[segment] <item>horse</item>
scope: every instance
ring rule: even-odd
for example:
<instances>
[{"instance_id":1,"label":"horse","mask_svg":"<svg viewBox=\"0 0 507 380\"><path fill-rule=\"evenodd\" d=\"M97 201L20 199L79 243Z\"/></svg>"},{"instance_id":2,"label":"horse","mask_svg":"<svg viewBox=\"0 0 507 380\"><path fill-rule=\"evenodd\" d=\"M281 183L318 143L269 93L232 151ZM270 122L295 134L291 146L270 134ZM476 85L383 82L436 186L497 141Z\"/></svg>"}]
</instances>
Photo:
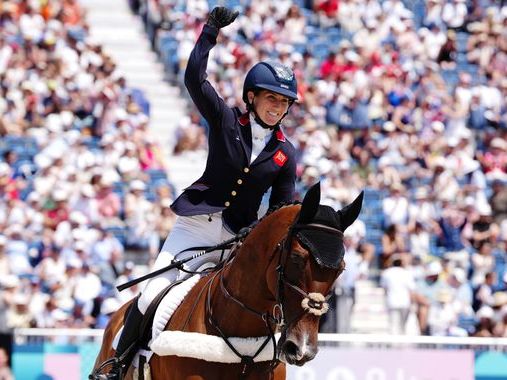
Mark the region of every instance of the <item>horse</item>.
<instances>
[{"instance_id":1,"label":"horse","mask_svg":"<svg viewBox=\"0 0 507 380\"><path fill-rule=\"evenodd\" d=\"M267 379L280 380L286 377L286 363L300 366L313 359L317 352L318 331L320 317L328 310L327 302L335 281L345 268L344 256L343 233L357 218L362 206L363 192L350 204L338 211L328 206L320 205L320 184L316 183L308 190L302 202L283 205L269 212L257 222L225 264L216 271L202 276L175 311L164 329L183 331L219 336L234 348L231 337L266 337L262 345L273 344L273 359L257 362L253 356L241 356L240 362L232 363L213 362L189 357L153 355L149 363L152 380L192 380ZM121 327L128 303L113 315L105 330L102 346L96 361L95 367L114 355L112 341ZM281 334L277 343L274 337L275 331ZM133 372L131 367L126 378L132 378Z\"/></svg>"}]
</instances>

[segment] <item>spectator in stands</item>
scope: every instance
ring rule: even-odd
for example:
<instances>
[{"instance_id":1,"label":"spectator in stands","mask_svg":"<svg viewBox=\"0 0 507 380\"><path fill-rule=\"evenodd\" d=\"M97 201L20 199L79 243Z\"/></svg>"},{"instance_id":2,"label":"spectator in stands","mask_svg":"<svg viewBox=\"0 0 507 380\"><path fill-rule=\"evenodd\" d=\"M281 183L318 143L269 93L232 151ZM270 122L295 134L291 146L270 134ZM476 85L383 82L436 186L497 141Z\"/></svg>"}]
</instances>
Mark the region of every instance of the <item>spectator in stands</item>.
<instances>
[{"instance_id":1,"label":"spectator in stands","mask_svg":"<svg viewBox=\"0 0 507 380\"><path fill-rule=\"evenodd\" d=\"M6 236L2 235L0 235L0 277L3 277L8 275L11 274L9 259L6 252L6 248L7 240Z\"/></svg>"},{"instance_id":2,"label":"spectator in stands","mask_svg":"<svg viewBox=\"0 0 507 380\"><path fill-rule=\"evenodd\" d=\"M408 251L404 235L400 230L398 224L390 224L385 231L382 237L382 247L381 262L383 268L387 268L389 263L394 256L400 256L409 263L410 259L408 256Z\"/></svg>"},{"instance_id":3,"label":"spectator in stands","mask_svg":"<svg viewBox=\"0 0 507 380\"><path fill-rule=\"evenodd\" d=\"M139 162L142 170L164 170L164 161L161 155L161 152L159 148L155 143L152 137L146 137L145 141L143 142L139 148Z\"/></svg>"},{"instance_id":4,"label":"spectator in stands","mask_svg":"<svg viewBox=\"0 0 507 380\"><path fill-rule=\"evenodd\" d=\"M51 197L53 202L53 206L45 210L44 215L44 226L55 230L60 222L67 221L69 217L70 211L68 204L68 195L65 190L61 189L55 189L52 193Z\"/></svg>"},{"instance_id":5,"label":"spectator in stands","mask_svg":"<svg viewBox=\"0 0 507 380\"><path fill-rule=\"evenodd\" d=\"M473 302L472 306L475 312L484 306L491 306L494 300L493 297L493 290L496 283L497 277L496 272L489 272L484 275L484 280L485 281L474 287L473 292Z\"/></svg>"},{"instance_id":6,"label":"spectator in stands","mask_svg":"<svg viewBox=\"0 0 507 380\"><path fill-rule=\"evenodd\" d=\"M104 173L100 177L100 181L97 185L96 195L98 211L103 224L105 225L116 225L120 224L121 201L119 195L113 191L113 179Z\"/></svg>"},{"instance_id":7,"label":"spectator in stands","mask_svg":"<svg viewBox=\"0 0 507 380\"><path fill-rule=\"evenodd\" d=\"M408 221L409 213L409 203L407 198L404 193L405 189L400 183L395 183L391 185L391 191L390 195L385 198L382 203L382 207L384 218L385 223L387 226L393 224L398 225L400 229L407 225Z\"/></svg>"},{"instance_id":8,"label":"spectator in stands","mask_svg":"<svg viewBox=\"0 0 507 380\"><path fill-rule=\"evenodd\" d=\"M452 331L452 327L457 325L458 316L453 304L453 295L450 289L445 288L441 288L437 293L434 301L431 305L428 314L428 327L429 335L436 336L444 336L453 335Z\"/></svg>"},{"instance_id":9,"label":"spectator in stands","mask_svg":"<svg viewBox=\"0 0 507 380\"><path fill-rule=\"evenodd\" d=\"M451 2L447 2L444 6L442 10L442 19L446 24L447 28L452 29L459 31L464 29L467 15L468 11L466 1L460 0L454 0Z\"/></svg>"},{"instance_id":10,"label":"spectator in stands","mask_svg":"<svg viewBox=\"0 0 507 380\"><path fill-rule=\"evenodd\" d=\"M34 326L34 316L29 312L28 305L29 299L27 295L22 293L18 293L13 296L12 302L12 306L7 312L7 326L12 329L19 328L29 328Z\"/></svg>"},{"instance_id":11,"label":"spectator in stands","mask_svg":"<svg viewBox=\"0 0 507 380\"><path fill-rule=\"evenodd\" d=\"M19 276L31 274L32 270L32 267L29 260L29 247L23 236L23 226L19 224L13 224L7 228L6 233L9 239L8 243L6 244L5 251L9 260L10 268L12 273Z\"/></svg>"},{"instance_id":12,"label":"spectator in stands","mask_svg":"<svg viewBox=\"0 0 507 380\"><path fill-rule=\"evenodd\" d=\"M146 199L145 193L146 186L141 180L133 180L130 185L130 190L125 196L124 206L125 222L128 228L127 239L127 245L134 248L141 249L148 249L150 257L154 257L158 251L159 247L158 237L155 231L155 215L154 204Z\"/></svg>"},{"instance_id":13,"label":"spectator in stands","mask_svg":"<svg viewBox=\"0 0 507 380\"><path fill-rule=\"evenodd\" d=\"M507 184L502 183L502 181L498 180L494 180L491 185L492 192L489 199L489 203L491 206L492 216L496 224L500 226L507 218Z\"/></svg>"},{"instance_id":14,"label":"spectator in stands","mask_svg":"<svg viewBox=\"0 0 507 380\"><path fill-rule=\"evenodd\" d=\"M503 337L503 338L507 337L507 307L504 305L500 310L498 314L499 318L499 320L495 325L493 332L495 337Z\"/></svg>"},{"instance_id":15,"label":"spectator in stands","mask_svg":"<svg viewBox=\"0 0 507 380\"><path fill-rule=\"evenodd\" d=\"M420 222L416 222L413 228L408 231L409 249L410 256L419 258L421 262L425 263L429 261L431 252L430 251L430 233L426 227Z\"/></svg>"},{"instance_id":16,"label":"spectator in stands","mask_svg":"<svg viewBox=\"0 0 507 380\"><path fill-rule=\"evenodd\" d=\"M95 272L95 268L93 268L85 261L81 266L81 271L77 274L73 290L73 299L77 302L86 303L92 302L95 298L99 296L102 286L100 279Z\"/></svg>"},{"instance_id":17,"label":"spectator in stands","mask_svg":"<svg viewBox=\"0 0 507 380\"><path fill-rule=\"evenodd\" d=\"M46 288L50 288L56 282L63 282L65 278L66 264L64 257L63 258L61 254L62 250L61 247L53 243L51 246L47 248L44 257L40 263L36 266L34 270L42 284Z\"/></svg>"},{"instance_id":18,"label":"spectator in stands","mask_svg":"<svg viewBox=\"0 0 507 380\"><path fill-rule=\"evenodd\" d=\"M451 290L453 294L453 307L456 312L459 316L466 316L468 317L473 316L474 312L472 307L473 299L473 295L472 288L467 280L466 272L460 268L454 268L451 273L447 280Z\"/></svg>"},{"instance_id":19,"label":"spectator in stands","mask_svg":"<svg viewBox=\"0 0 507 380\"><path fill-rule=\"evenodd\" d=\"M464 243L463 230L467 222L466 216L458 210L450 208L449 206L444 206L444 209L438 222L439 226L439 244L445 251L445 257L456 263L466 270L469 266L469 254Z\"/></svg>"},{"instance_id":20,"label":"spectator in stands","mask_svg":"<svg viewBox=\"0 0 507 380\"><path fill-rule=\"evenodd\" d=\"M380 282L381 286L385 289L387 310L388 310L390 329L391 334L406 334L406 327L415 290L415 283L413 278L411 272L406 269L406 257L399 255L392 255L389 261L393 264L382 272Z\"/></svg>"},{"instance_id":21,"label":"spectator in stands","mask_svg":"<svg viewBox=\"0 0 507 380\"><path fill-rule=\"evenodd\" d=\"M170 206L172 201L169 197L161 199L157 209L156 225L155 229L158 235L159 239L159 249L161 249L166 238L168 236L174 225L176 220L176 214L171 210Z\"/></svg>"},{"instance_id":22,"label":"spectator in stands","mask_svg":"<svg viewBox=\"0 0 507 380\"><path fill-rule=\"evenodd\" d=\"M456 39L456 35L452 30L447 32L446 40L440 49L436 58L436 62L440 64L441 68L447 70L453 70L456 66L456 56L457 52Z\"/></svg>"},{"instance_id":23,"label":"spectator in stands","mask_svg":"<svg viewBox=\"0 0 507 380\"><path fill-rule=\"evenodd\" d=\"M351 318L355 301L356 281L368 278L368 271L374 252L374 247L366 243L361 244L361 231L365 224L357 218L356 221L349 227L345 233L344 245L346 249L345 258L347 265L347 270L338 279L335 285L336 305L336 330L333 332L342 333L351 333Z\"/></svg>"},{"instance_id":24,"label":"spectator in stands","mask_svg":"<svg viewBox=\"0 0 507 380\"><path fill-rule=\"evenodd\" d=\"M415 189L414 195L408 207L408 227L414 229L418 223L427 231L432 231L436 229L435 221L437 218L437 211L435 203L429 193L427 188L422 186Z\"/></svg>"},{"instance_id":25,"label":"spectator in stands","mask_svg":"<svg viewBox=\"0 0 507 380\"><path fill-rule=\"evenodd\" d=\"M418 283L414 294L414 298L417 309L416 313L421 335L429 335L428 316L432 304L436 302L437 295L440 290L447 287L447 284L440 278L443 270L440 260L434 260L425 265L424 278Z\"/></svg>"},{"instance_id":26,"label":"spectator in stands","mask_svg":"<svg viewBox=\"0 0 507 380\"><path fill-rule=\"evenodd\" d=\"M495 267L495 258L493 255L493 249L492 244L488 241L483 241L479 244L478 251L473 253L471 257L471 267L472 273L471 284L474 288L485 282L485 278L487 273L494 271Z\"/></svg>"},{"instance_id":27,"label":"spectator in stands","mask_svg":"<svg viewBox=\"0 0 507 380\"><path fill-rule=\"evenodd\" d=\"M491 141L488 148L484 154L479 155L479 159L484 169L485 174L487 179L492 180L499 179L497 180L507 181L507 141L499 137L494 137Z\"/></svg>"},{"instance_id":28,"label":"spectator in stands","mask_svg":"<svg viewBox=\"0 0 507 380\"><path fill-rule=\"evenodd\" d=\"M103 281L108 284L113 285L120 272L123 258L124 258L124 248L120 241L116 238L112 232L105 229L98 229L99 235L97 240L93 242L90 252L90 259L87 261L96 268L99 272Z\"/></svg>"},{"instance_id":29,"label":"spectator in stands","mask_svg":"<svg viewBox=\"0 0 507 380\"><path fill-rule=\"evenodd\" d=\"M476 312L476 317L478 318L478 322L475 328L475 333L474 331L473 336L478 337L492 337L494 333L494 313L493 309L489 306L483 306Z\"/></svg>"},{"instance_id":30,"label":"spectator in stands","mask_svg":"<svg viewBox=\"0 0 507 380\"><path fill-rule=\"evenodd\" d=\"M476 249L480 249L483 243L487 242L491 243L495 243L499 234L499 227L493 221L491 207L487 204L476 204L477 216L473 219L473 214L471 217L469 229L471 230L468 237L471 245Z\"/></svg>"}]
</instances>

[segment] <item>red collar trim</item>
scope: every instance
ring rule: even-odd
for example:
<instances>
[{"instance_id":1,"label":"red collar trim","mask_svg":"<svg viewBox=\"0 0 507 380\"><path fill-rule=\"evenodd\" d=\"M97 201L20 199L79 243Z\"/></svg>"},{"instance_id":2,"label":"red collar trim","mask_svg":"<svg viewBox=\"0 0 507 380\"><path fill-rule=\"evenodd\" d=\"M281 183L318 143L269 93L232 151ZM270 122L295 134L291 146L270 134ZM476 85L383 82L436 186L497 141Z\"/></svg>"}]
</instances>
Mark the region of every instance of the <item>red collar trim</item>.
<instances>
[{"instance_id":1,"label":"red collar trim","mask_svg":"<svg viewBox=\"0 0 507 380\"><path fill-rule=\"evenodd\" d=\"M286 140L286 139L282 131L282 130L279 129L275 132L277 140L281 142L285 142Z\"/></svg>"},{"instance_id":2,"label":"red collar trim","mask_svg":"<svg viewBox=\"0 0 507 380\"><path fill-rule=\"evenodd\" d=\"M246 126L250 122L249 118L249 114L248 112L239 116L238 121L239 122L241 126Z\"/></svg>"}]
</instances>

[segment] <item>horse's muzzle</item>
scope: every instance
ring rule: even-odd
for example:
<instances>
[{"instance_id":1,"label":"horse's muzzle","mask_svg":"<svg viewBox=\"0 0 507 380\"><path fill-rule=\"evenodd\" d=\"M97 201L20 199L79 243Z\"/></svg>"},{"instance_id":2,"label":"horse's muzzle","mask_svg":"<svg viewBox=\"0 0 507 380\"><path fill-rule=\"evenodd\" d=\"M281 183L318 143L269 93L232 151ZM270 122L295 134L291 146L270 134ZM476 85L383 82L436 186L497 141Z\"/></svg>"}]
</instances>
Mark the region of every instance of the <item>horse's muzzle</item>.
<instances>
[{"instance_id":1,"label":"horse's muzzle","mask_svg":"<svg viewBox=\"0 0 507 380\"><path fill-rule=\"evenodd\" d=\"M289 338L284 340L283 342L279 342L279 346L280 360L292 365L302 366L303 365L314 358L318 350L317 345L308 345L304 339L302 343L298 343L294 340Z\"/></svg>"}]
</instances>

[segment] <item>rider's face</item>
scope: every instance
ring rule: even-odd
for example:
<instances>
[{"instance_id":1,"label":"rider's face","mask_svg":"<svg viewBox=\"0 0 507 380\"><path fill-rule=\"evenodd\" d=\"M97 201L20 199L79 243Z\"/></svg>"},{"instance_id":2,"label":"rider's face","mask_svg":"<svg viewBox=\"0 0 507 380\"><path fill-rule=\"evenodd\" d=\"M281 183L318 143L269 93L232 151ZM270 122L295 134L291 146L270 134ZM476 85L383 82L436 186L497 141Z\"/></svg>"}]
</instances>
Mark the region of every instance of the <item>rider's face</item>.
<instances>
[{"instance_id":1,"label":"rider's face","mask_svg":"<svg viewBox=\"0 0 507 380\"><path fill-rule=\"evenodd\" d=\"M289 98L273 92L265 90L261 90L256 95L252 92L248 92L248 97L251 104L253 100L253 103L255 110L262 121L267 124L273 126L277 124L287 111L289 106Z\"/></svg>"}]
</instances>

